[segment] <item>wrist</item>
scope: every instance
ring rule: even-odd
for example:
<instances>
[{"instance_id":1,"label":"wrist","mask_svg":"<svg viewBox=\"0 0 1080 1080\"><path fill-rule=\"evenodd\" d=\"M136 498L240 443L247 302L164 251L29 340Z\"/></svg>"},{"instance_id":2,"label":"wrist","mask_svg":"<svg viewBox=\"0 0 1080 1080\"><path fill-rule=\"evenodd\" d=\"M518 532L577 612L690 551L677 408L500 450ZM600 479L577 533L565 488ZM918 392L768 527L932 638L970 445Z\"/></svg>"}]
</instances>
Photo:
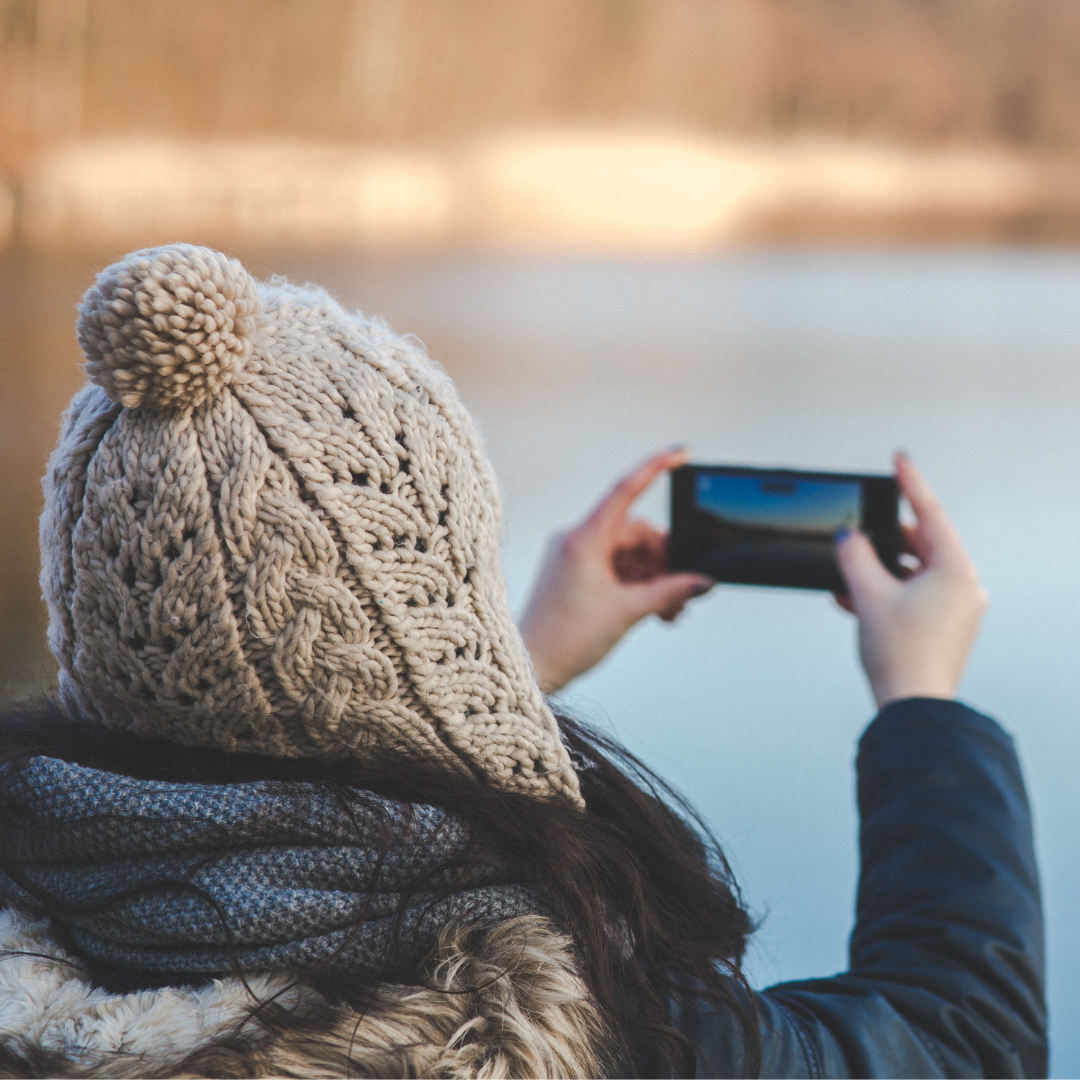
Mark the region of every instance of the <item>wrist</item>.
<instances>
[{"instance_id":1,"label":"wrist","mask_svg":"<svg viewBox=\"0 0 1080 1080\"><path fill-rule=\"evenodd\" d=\"M534 676L544 695L554 694L569 682L572 676L564 675L562 668L553 657L553 650L546 647L543 636L525 619L519 629L531 663Z\"/></svg>"},{"instance_id":2,"label":"wrist","mask_svg":"<svg viewBox=\"0 0 1080 1080\"><path fill-rule=\"evenodd\" d=\"M921 678L917 679L894 678L882 680L871 680L871 687L876 704L879 710L895 702L912 698L924 698L944 700L953 700L956 696L957 686L954 680L944 678L936 679Z\"/></svg>"},{"instance_id":3,"label":"wrist","mask_svg":"<svg viewBox=\"0 0 1080 1080\"><path fill-rule=\"evenodd\" d=\"M571 678L564 678L558 673L538 664L533 660L533 673L537 683L545 696L555 694L569 682Z\"/></svg>"}]
</instances>

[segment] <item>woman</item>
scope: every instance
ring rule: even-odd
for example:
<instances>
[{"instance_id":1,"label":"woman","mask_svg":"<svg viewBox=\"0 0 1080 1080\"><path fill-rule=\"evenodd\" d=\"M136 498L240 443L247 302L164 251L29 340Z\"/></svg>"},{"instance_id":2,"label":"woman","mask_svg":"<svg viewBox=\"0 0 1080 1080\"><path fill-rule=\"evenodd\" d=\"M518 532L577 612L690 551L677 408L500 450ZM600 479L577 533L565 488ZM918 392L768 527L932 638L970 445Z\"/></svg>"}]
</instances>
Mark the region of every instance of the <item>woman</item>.
<instances>
[{"instance_id":1,"label":"woman","mask_svg":"<svg viewBox=\"0 0 1080 1080\"><path fill-rule=\"evenodd\" d=\"M543 697L595 663L645 614L672 619L708 580L663 572L663 535L627 517L635 496L682 455L661 455L621 483L582 526L555 544L522 626L512 626L498 561L498 501L490 469L450 382L415 343L341 308L321 291L254 282L236 262L207 249L177 245L135 253L102 273L80 307L79 336L90 384L74 398L47 473L41 579L60 673L58 701L8 715L0 729L0 1074L15 1076L285 1076L892 1075L1034 1075L1045 1069L1040 908L1024 789L1010 742L993 723L952 700L986 602L976 575L942 509L908 461L897 474L919 520L908 536L920 569L903 584L889 576L859 534L837 547L860 628L863 661L881 710L860 749L863 871L850 972L832 979L751 992L738 966L752 927L720 851L682 805L626 753L550 710Z\"/></svg>"}]
</instances>

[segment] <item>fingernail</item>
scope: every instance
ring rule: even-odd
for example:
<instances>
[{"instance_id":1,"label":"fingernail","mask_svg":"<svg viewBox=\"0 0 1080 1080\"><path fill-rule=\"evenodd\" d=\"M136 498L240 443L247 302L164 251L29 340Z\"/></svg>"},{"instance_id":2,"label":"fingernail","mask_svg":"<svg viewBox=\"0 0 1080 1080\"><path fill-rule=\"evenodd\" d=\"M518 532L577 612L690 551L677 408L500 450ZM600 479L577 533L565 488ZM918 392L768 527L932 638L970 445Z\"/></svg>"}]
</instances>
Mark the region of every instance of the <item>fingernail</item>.
<instances>
[{"instance_id":1,"label":"fingernail","mask_svg":"<svg viewBox=\"0 0 1080 1080\"><path fill-rule=\"evenodd\" d=\"M702 582L696 584L690 589L690 597L696 597L704 594L710 590L712 586L711 582Z\"/></svg>"},{"instance_id":2,"label":"fingernail","mask_svg":"<svg viewBox=\"0 0 1080 1080\"><path fill-rule=\"evenodd\" d=\"M837 543L840 543L844 541L852 534L852 530L849 527L845 526L835 530L834 538Z\"/></svg>"}]
</instances>

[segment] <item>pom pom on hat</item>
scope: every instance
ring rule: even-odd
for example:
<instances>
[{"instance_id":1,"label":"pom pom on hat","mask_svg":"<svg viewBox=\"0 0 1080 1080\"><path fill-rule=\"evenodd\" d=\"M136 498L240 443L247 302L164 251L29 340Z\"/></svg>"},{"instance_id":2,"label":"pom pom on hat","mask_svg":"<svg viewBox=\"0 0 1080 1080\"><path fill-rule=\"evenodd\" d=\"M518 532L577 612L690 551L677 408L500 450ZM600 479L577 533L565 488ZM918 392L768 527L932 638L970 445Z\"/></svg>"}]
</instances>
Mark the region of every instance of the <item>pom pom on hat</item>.
<instances>
[{"instance_id":1,"label":"pom pom on hat","mask_svg":"<svg viewBox=\"0 0 1080 1080\"><path fill-rule=\"evenodd\" d=\"M499 564L499 498L478 436L449 379L414 341L394 335L383 323L343 309L324 292L278 282L258 283L229 257L201 247L172 245L136 252L102 272L81 306L78 331L91 381L73 400L47 474L41 527L42 575L61 701L73 719L186 745L273 756L427 763L452 775L481 776L503 789L583 803L578 777L513 621Z\"/></svg>"},{"instance_id":2,"label":"pom pom on hat","mask_svg":"<svg viewBox=\"0 0 1080 1080\"><path fill-rule=\"evenodd\" d=\"M80 307L77 333L89 379L101 386L112 400L128 408L147 408L160 411L181 411L196 407L217 395L241 372L249 355L260 304L256 283L240 263L208 248L177 244L135 252L104 270L86 294Z\"/></svg>"}]
</instances>

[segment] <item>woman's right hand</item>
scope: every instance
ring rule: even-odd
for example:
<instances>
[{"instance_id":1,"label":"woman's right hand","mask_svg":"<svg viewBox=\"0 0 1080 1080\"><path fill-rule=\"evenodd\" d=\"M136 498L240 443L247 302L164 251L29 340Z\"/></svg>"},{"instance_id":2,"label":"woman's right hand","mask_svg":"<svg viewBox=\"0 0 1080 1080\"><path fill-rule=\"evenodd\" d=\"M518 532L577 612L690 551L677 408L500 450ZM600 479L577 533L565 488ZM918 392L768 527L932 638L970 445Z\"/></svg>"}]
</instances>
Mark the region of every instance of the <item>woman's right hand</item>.
<instances>
[{"instance_id":1,"label":"woman's right hand","mask_svg":"<svg viewBox=\"0 0 1080 1080\"><path fill-rule=\"evenodd\" d=\"M621 480L578 527L553 539L520 627L539 682L545 693L553 693L601 660L634 624L652 613L669 622L677 618L689 600L711 589L712 580L699 574L666 571L667 534L645 521L629 517L633 503L660 474L686 464L686 450L678 449L656 455Z\"/></svg>"},{"instance_id":2,"label":"woman's right hand","mask_svg":"<svg viewBox=\"0 0 1080 1080\"><path fill-rule=\"evenodd\" d=\"M917 468L903 455L896 456L897 480L917 519L915 526L903 526L906 551L917 558L919 565L906 580L899 580L883 566L867 536L853 531L837 541L837 558L849 591L839 602L858 616L860 655L879 709L890 702L911 697L954 698L989 600L976 570L944 508Z\"/></svg>"}]
</instances>

